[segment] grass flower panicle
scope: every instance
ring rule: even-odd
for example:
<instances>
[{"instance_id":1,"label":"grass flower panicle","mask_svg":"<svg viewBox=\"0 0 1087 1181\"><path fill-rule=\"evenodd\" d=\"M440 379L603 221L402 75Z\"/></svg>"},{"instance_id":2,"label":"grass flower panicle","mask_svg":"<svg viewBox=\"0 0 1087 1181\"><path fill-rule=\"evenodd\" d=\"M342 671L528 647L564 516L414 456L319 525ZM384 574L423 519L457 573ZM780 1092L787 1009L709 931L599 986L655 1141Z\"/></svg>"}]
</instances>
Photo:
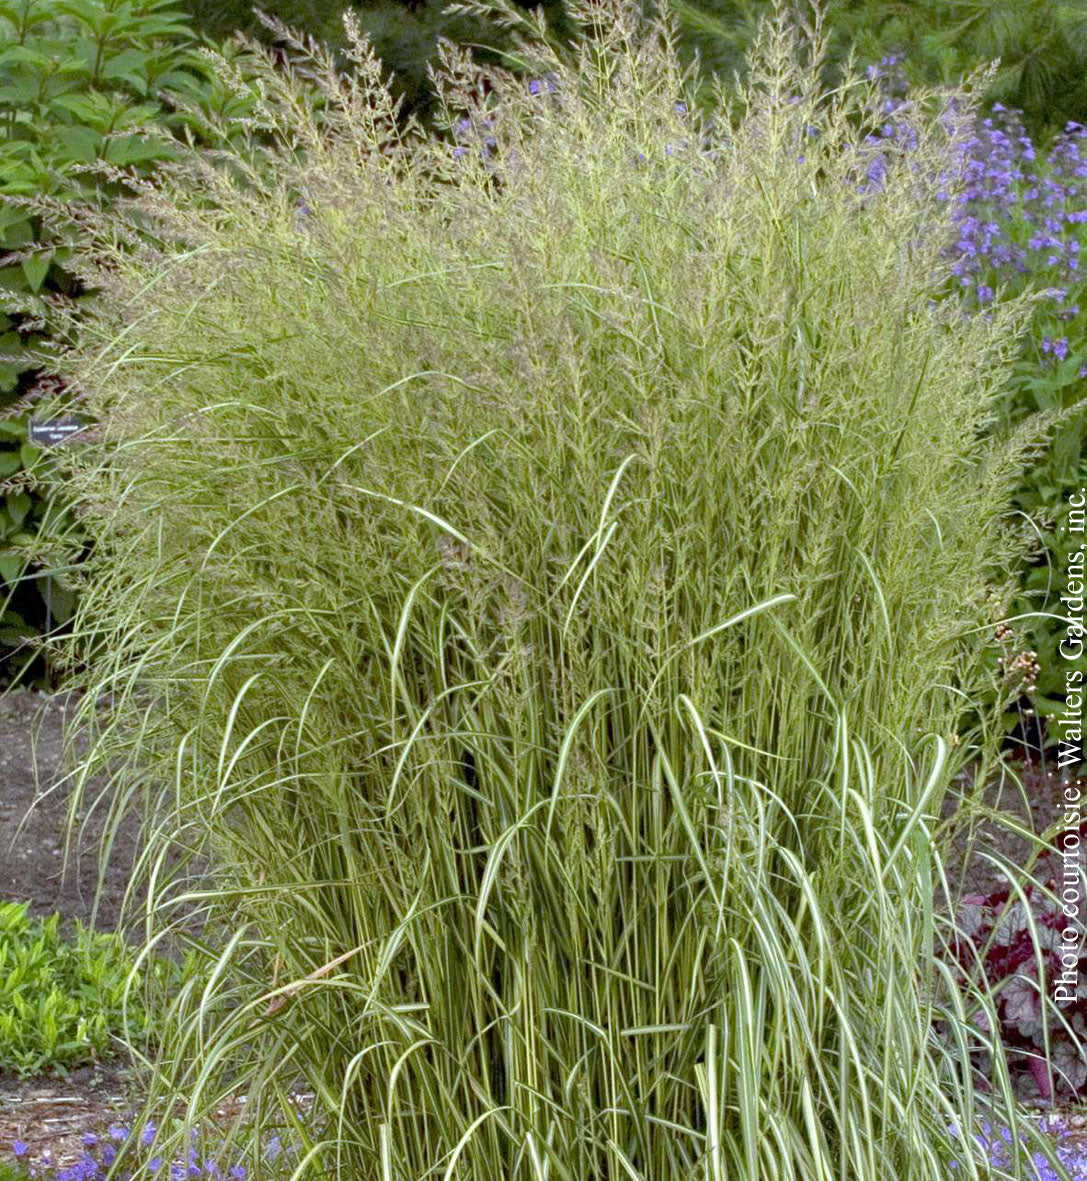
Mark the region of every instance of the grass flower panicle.
<instances>
[{"instance_id":1,"label":"grass flower panicle","mask_svg":"<svg viewBox=\"0 0 1087 1181\"><path fill-rule=\"evenodd\" d=\"M928 834L950 780L948 741L985 676L981 638L995 624L985 579L1012 545L999 524L1030 433L1002 436L993 411L1028 310L1023 300L962 307L938 298L952 276L970 97L929 94L882 112L878 80L849 76L829 95L821 83L822 31L800 35L781 14L762 30L743 95L713 123L694 105L667 26L641 24L631 6L591 3L582 12L592 33L572 65L527 41L521 55L549 94L447 49L436 83L449 137L402 126L366 45L347 80L317 53L304 68L327 89L319 116L295 100L292 79L269 64L261 119L283 146L267 171L205 157L185 161L140 195L135 214L158 232L158 250L104 252L88 277L103 293L69 368L104 424L103 442L67 453L95 543L67 656L92 672L80 711L94 741L85 769L103 766L148 808L151 937L190 932L194 902L212 927L209 984L187 987L169 1013L162 1077L197 1120L228 1088L246 1086L252 1102L252 1173L269 1153L266 1131L298 1079L315 1095L313 1118L290 1135L300 1171L361 1181L682 1179L924 1181L988 1175L945 1131L989 1113L1015 1129L1010 1153L1023 1157L1009 1080L976 1088L971 1055L981 1037L930 954L938 927L931 896L942 871ZM185 882L199 852L211 854L211 881ZM937 1013L956 1036L934 1039Z\"/></svg>"}]
</instances>

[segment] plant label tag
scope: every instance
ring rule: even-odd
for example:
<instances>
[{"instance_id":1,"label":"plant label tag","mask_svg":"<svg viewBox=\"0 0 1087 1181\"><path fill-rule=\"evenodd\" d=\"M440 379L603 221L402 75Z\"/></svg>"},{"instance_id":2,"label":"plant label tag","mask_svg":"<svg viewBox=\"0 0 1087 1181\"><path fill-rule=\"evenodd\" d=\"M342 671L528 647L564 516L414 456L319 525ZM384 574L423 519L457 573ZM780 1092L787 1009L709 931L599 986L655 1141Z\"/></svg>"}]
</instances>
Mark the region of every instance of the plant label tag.
<instances>
[{"instance_id":1,"label":"plant label tag","mask_svg":"<svg viewBox=\"0 0 1087 1181\"><path fill-rule=\"evenodd\" d=\"M50 419L40 419L30 418L28 425L28 440L32 445L42 447L56 446L65 443L84 428L86 422L78 415L68 415Z\"/></svg>"}]
</instances>

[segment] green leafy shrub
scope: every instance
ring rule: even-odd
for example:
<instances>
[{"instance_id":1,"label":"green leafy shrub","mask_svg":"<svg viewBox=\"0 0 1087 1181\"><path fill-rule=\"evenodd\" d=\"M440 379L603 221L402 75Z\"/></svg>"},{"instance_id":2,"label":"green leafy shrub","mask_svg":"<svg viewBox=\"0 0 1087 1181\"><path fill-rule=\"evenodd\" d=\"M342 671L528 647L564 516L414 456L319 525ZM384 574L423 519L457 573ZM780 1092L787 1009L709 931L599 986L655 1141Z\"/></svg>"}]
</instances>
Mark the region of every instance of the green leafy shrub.
<instances>
[{"instance_id":1,"label":"green leafy shrub","mask_svg":"<svg viewBox=\"0 0 1087 1181\"><path fill-rule=\"evenodd\" d=\"M55 493L51 465L27 440L27 417L38 398L57 394L57 380L43 364L42 350L56 329L55 301L82 298L86 291L69 265L81 229L77 207L115 200L131 191L131 182L176 153L176 136L200 133L214 114L226 120L245 116L249 98L242 92L210 82L207 60L195 51L195 36L172 0L8 0L0 6L0 341L0 666L16 674L35 653L25 645L40 631L69 619L74 605L69 576L50 552L51 539L71 532L74 523Z\"/></svg>"},{"instance_id":2,"label":"green leafy shrub","mask_svg":"<svg viewBox=\"0 0 1087 1181\"><path fill-rule=\"evenodd\" d=\"M43 920L29 918L27 903L0 903L0 1070L27 1077L47 1069L61 1069L114 1055L123 1033L140 1041L150 1032L153 1019L137 999L125 1012L133 966L133 958L118 935L91 932L78 923L71 938L62 938L57 914ZM166 969L160 964L154 970L163 980Z\"/></svg>"},{"instance_id":3,"label":"green leafy shrub","mask_svg":"<svg viewBox=\"0 0 1087 1181\"><path fill-rule=\"evenodd\" d=\"M355 1178L816 1178L923 1181L989 1175L948 1132L998 1108L1015 1133L1016 1103L996 1033L973 1026L937 960L933 886L943 871L927 831L949 788L951 738L986 677L986 640L999 616L987 580L1013 548L1000 523L1034 427L1005 436L997 406L1028 310L1021 299L967 310L944 299L970 104L922 94L907 114L917 145L899 154L865 136L883 96L862 76L825 92L818 34L805 52L782 20L758 42L734 132L722 133L695 112L668 36L626 6L599 5L575 66L525 45L529 79L483 71L451 49L437 83L449 138L402 126L364 44L347 80L319 56L303 65L328 94L319 121L295 96L298 83L268 67L261 115L283 142L273 174L256 177L198 156L165 173L137 207L155 223L160 248L100 257L101 297L71 370L103 425L102 443L71 454L72 488L96 543L67 658L97 657L80 709L99 764L162 819L150 844L153 920L171 922L174 896L160 867L208 849L212 878L188 893L226 933L209 984L171 1008L161 1078L199 1119L228 1085L249 1088L254 1139L291 1082L315 1093L315 1122L299 1146L326 1175ZM993 1050L992 1089L975 1089L971 1051ZM936 1014L955 1036L933 1038Z\"/></svg>"}]
</instances>

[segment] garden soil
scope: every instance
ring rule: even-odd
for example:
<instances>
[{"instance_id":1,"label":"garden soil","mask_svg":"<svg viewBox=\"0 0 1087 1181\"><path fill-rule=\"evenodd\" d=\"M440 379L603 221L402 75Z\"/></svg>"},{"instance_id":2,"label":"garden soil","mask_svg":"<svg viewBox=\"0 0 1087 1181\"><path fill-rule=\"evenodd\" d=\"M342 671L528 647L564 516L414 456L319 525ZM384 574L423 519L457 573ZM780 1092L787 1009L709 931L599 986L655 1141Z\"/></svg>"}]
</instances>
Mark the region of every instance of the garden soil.
<instances>
[{"instance_id":1,"label":"garden soil","mask_svg":"<svg viewBox=\"0 0 1087 1181\"><path fill-rule=\"evenodd\" d=\"M82 829L65 857L68 796L64 782L64 722L72 703L63 697L23 691L0 698L0 901L27 901L33 915L61 914L62 925L70 930L76 919L90 923L99 879L99 848L106 811L102 806L81 812ZM60 1167L79 1159L84 1132L103 1134L134 1102L128 1069L119 1062L105 1062L73 1070L65 1077L50 1075L24 1080L0 1073L0 1160L10 1160L13 1140L22 1139L28 1144L27 1162L39 1165L48 1160ZM137 846L136 825L123 826L115 841L114 854L103 875L96 919L98 929L116 929ZM92 786L91 797L102 791L100 784Z\"/></svg>"},{"instance_id":2,"label":"garden soil","mask_svg":"<svg viewBox=\"0 0 1087 1181\"><path fill-rule=\"evenodd\" d=\"M99 849L106 813L104 800L96 807L83 808L78 814L83 823L65 857L69 795L64 778L64 723L73 702L62 696L23 691L0 698L0 901L29 901L31 914L44 915L59 912L69 929L73 920L91 921L99 875ZM137 826L128 823L117 834L109 864L105 867L95 925L104 930L116 929L137 846ZM92 800L100 794L103 785L92 785L86 796Z\"/></svg>"}]
</instances>

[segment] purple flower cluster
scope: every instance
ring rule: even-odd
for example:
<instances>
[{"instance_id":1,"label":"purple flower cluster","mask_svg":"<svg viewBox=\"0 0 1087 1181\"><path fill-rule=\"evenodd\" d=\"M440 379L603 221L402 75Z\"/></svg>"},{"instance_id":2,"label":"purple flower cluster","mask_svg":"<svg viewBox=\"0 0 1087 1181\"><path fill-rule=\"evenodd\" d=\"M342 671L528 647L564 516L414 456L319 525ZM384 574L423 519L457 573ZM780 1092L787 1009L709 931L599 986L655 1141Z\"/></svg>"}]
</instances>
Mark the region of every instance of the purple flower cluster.
<instances>
[{"instance_id":1,"label":"purple flower cluster","mask_svg":"<svg viewBox=\"0 0 1087 1181\"><path fill-rule=\"evenodd\" d=\"M1016 288L1026 283L1049 291L1050 316L1062 324L1077 319L1079 311L1076 289L1080 281L1081 226L1087 221L1087 128L1070 122L1045 155L1040 155L1016 112L996 106L992 116L983 120L974 136L965 144L967 185L956 212L959 231L955 269L963 288L972 289L979 301L986 302L996 281ZM1066 332L1044 335L1042 353L1061 362L1070 353Z\"/></svg>"},{"instance_id":2,"label":"purple flower cluster","mask_svg":"<svg viewBox=\"0 0 1087 1181\"><path fill-rule=\"evenodd\" d=\"M248 1167L240 1162L222 1162L214 1156L202 1156L196 1146L197 1132L192 1130L192 1143L188 1151L167 1164L161 1155L150 1155L137 1151L130 1153L131 1168L117 1174L119 1181L128 1181L137 1176L159 1176L170 1181L191 1181L198 1178L222 1179L226 1181L247 1181ZM110 1126L104 1138L87 1131L83 1136L83 1152L77 1161L58 1170L53 1169L47 1152L40 1167L28 1167L27 1176L56 1181L104 1181L118 1160L121 1146L129 1140L131 1133L128 1126L118 1123ZM155 1123L147 1122L140 1130L136 1143L143 1149L149 1149L155 1142L157 1130ZM273 1134L264 1150L265 1161L274 1162L284 1151L278 1136ZM27 1142L18 1138L11 1146L17 1162L25 1165L29 1149Z\"/></svg>"},{"instance_id":3,"label":"purple flower cluster","mask_svg":"<svg viewBox=\"0 0 1087 1181\"><path fill-rule=\"evenodd\" d=\"M528 81L528 91L530 95L537 96L547 93L554 93L558 90L558 86L554 76L549 74L542 79L533 78Z\"/></svg>"},{"instance_id":4,"label":"purple flower cluster","mask_svg":"<svg viewBox=\"0 0 1087 1181\"><path fill-rule=\"evenodd\" d=\"M1040 1121L1037 1129L1053 1141L1056 1157L1073 1181L1087 1181L1087 1145L1070 1128L1064 1117L1049 1114ZM1005 1126L994 1127L986 1120L974 1138L982 1157L993 1167L1006 1168L1013 1165L1012 1148L1014 1139L1010 1130ZM1022 1175L1034 1181L1059 1181L1060 1174L1043 1152L1028 1150L1032 1170ZM1026 1134L1020 1133L1020 1142L1026 1147ZM952 1169L958 1171L958 1165L952 1161ZM952 1129L952 1134L957 1135L956 1129Z\"/></svg>"},{"instance_id":5,"label":"purple flower cluster","mask_svg":"<svg viewBox=\"0 0 1087 1181\"><path fill-rule=\"evenodd\" d=\"M1045 291L1048 297L1037 313L1037 359L1043 368L1061 364L1074 354L1072 342L1084 335L1068 328L1080 324L1081 248L1087 233L1080 228L1087 222L1087 126L1070 122L1045 153L1040 151L1023 124L1020 114L997 103L960 146L958 164L963 182L954 212L956 235L951 251L954 275L964 294L983 306L994 301L998 289ZM911 145L910 101L900 55L891 55L869 70L869 78L879 85L881 125L867 139L876 153L868 167L869 185L879 187L892 147L908 149ZM1087 366L1080 367L1079 377L1087 374Z\"/></svg>"},{"instance_id":6,"label":"purple flower cluster","mask_svg":"<svg viewBox=\"0 0 1087 1181\"><path fill-rule=\"evenodd\" d=\"M128 1140L130 1130L123 1125L112 1125L104 1140L89 1132L83 1136L85 1151L79 1161L53 1174L44 1174L34 1168L28 1171L30 1178L52 1176L54 1181L104 1181L118 1156L117 1145ZM119 1177L130 1179L138 1175L162 1175L172 1181L192 1181L199 1178L246 1181L248 1171L244 1165L236 1164L222 1167L215 1159L200 1156L192 1147L185 1157L174 1161L166 1172L161 1156L142 1161L146 1174L137 1170L121 1173ZM1054 1142L1055 1156L1074 1181L1087 1181L1087 1145L1067 1123L1067 1117L1051 1113L1040 1120L1038 1130ZM1013 1165L1012 1153L1013 1137L1007 1126L993 1126L987 1119L973 1137L980 1156L992 1166L1001 1168ZM1033 1170L1023 1175L1033 1181L1058 1181L1059 1175L1045 1154L1030 1150L1029 1155ZM277 1136L272 1136L265 1150L266 1161L273 1162L284 1152ZM155 1124L145 1124L137 1140L144 1148L155 1142ZM15 1140L11 1148L17 1160L23 1161L29 1151L25 1141ZM954 1140L959 1138L959 1130L952 1125L949 1132ZM953 1161L950 1166L954 1177L960 1166ZM1020 1133L1020 1142L1026 1147L1026 1134Z\"/></svg>"}]
</instances>

